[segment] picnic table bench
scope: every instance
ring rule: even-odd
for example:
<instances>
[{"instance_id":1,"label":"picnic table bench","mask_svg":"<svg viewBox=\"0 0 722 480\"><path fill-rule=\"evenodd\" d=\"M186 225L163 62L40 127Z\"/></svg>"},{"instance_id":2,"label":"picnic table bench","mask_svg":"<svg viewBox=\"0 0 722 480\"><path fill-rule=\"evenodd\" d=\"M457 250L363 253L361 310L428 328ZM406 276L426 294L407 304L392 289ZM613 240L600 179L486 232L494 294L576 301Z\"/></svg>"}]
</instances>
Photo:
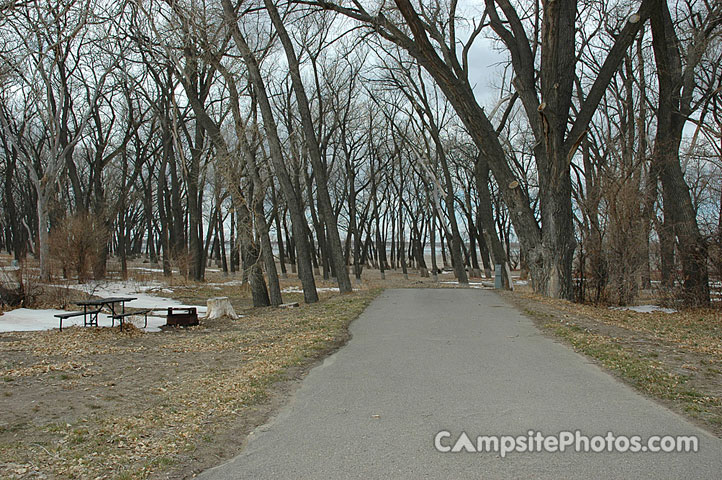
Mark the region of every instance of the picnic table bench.
<instances>
[{"instance_id":1,"label":"picnic table bench","mask_svg":"<svg viewBox=\"0 0 722 480\"><path fill-rule=\"evenodd\" d=\"M84 316L84 326L97 326L97 315L101 312L101 309L89 311L70 312L59 314L53 315L59 319L59 328L62 332L62 324L63 320L73 317L78 316ZM90 316L90 318L87 317Z\"/></svg>"},{"instance_id":2,"label":"picnic table bench","mask_svg":"<svg viewBox=\"0 0 722 480\"><path fill-rule=\"evenodd\" d=\"M151 311L151 309L145 309L141 310L132 312L125 312L118 314L110 315L112 322L111 326L114 326L114 321L118 320L122 330L124 320L130 316L137 316L144 315L144 327L142 328L147 328L147 319L148 315Z\"/></svg>"}]
</instances>

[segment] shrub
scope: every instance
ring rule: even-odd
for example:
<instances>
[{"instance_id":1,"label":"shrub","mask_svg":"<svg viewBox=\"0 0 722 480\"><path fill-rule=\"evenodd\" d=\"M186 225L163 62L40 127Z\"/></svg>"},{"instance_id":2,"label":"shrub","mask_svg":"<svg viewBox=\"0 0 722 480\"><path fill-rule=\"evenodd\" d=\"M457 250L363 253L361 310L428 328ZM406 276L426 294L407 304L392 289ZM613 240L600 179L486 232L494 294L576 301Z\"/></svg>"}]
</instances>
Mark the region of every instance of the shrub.
<instances>
[{"instance_id":1,"label":"shrub","mask_svg":"<svg viewBox=\"0 0 722 480\"><path fill-rule=\"evenodd\" d=\"M52 259L59 263L62 269L64 277L68 278L71 271L76 272L78 283L84 283L89 277L89 272L91 267L97 259L107 237L106 230L102 223L88 214L77 214L68 218L53 228L50 234L50 252Z\"/></svg>"}]
</instances>

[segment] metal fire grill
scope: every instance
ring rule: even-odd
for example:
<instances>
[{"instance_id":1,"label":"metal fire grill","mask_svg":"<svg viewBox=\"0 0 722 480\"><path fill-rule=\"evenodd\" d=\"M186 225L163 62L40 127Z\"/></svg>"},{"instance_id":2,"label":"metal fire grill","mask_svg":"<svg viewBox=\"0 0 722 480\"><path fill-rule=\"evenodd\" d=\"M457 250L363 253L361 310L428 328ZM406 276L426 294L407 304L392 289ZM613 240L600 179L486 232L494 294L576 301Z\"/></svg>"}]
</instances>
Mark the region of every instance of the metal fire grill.
<instances>
[{"instance_id":1,"label":"metal fire grill","mask_svg":"<svg viewBox=\"0 0 722 480\"><path fill-rule=\"evenodd\" d=\"M199 325L199 323L196 308L178 308L168 307L166 326L190 326Z\"/></svg>"}]
</instances>

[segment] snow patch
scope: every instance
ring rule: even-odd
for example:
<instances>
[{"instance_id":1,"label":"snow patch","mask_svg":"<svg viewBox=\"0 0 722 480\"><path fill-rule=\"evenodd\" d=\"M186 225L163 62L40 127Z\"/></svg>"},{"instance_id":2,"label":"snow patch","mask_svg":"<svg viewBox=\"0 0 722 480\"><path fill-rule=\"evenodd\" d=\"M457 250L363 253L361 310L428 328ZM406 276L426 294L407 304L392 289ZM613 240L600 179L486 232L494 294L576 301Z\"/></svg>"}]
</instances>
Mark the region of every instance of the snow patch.
<instances>
[{"instance_id":1,"label":"snow patch","mask_svg":"<svg viewBox=\"0 0 722 480\"><path fill-rule=\"evenodd\" d=\"M25 308L19 308L3 314L0 318L0 332L47 330L59 327L59 320L53 315L67 313L63 310L49 309L36 310ZM74 317L64 321L64 325L82 325L83 321L82 317Z\"/></svg>"},{"instance_id":2,"label":"snow patch","mask_svg":"<svg viewBox=\"0 0 722 480\"><path fill-rule=\"evenodd\" d=\"M18 331L36 331L57 329L59 326L59 319L53 316L57 314L66 313L64 310L48 309L36 309L20 308L4 313L0 318L0 333ZM139 317L133 318L130 321L139 328L147 332L153 332L160 331L160 327L166 323L165 317L157 317L149 315L147 328L141 328L143 324ZM63 320L63 327L78 326L83 326L84 320L82 316L78 316ZM98 314L98 326L103 327L110 327L113 322L107 315ZM116 320L115 325L119 324Z\"/></svg>"},{"instance_id":3,"label":"snow patch","mask_svg":"<svg viewBox=\"0 0 722 480\"><path fill-rule=\"evenodd\" d=\"M233 286L242 286L244 281L240 280L229 280L231 281L223 282L212 282L206 283L206 285L211 286L218 286L222 287Z\"/></svg>"},{"instance_id":4,"label":"snow patch","mask_svg":"<svg viewBox=\"0 0 722 480\"><path fill-rule=\"evenodd\" d=\"M469 282L467 286L470 288L485 289L491 289L493 288L489 285L482 282ZM452 285L459 285L459 281L442 281L438 283Z\"/></svg>"},{"instance_id":5,"label":"snow patch","mask_svg":"<svg viewBox=\"0 0 722 480\"><path fill-rule=\"evenodd\" d=\"M671 313L676 313L678 310L658 306L656 305L641 305L637 306L611 307L609 309L616 310L624 310L633 311L641 313L650 313L654 312Z\"/></svg>"},{"instance_id":6,"label":"snow patch","mask_svg":"<svg viewBox=\"0 0 722 480\"><path fill-rule=\"evenodd\" d=\"M133 281L128 281L124 282L94 282L83 284L68 286L71 288L83 291L83 292L101 297L136 297L136 300L127 303L127 306L134 308L154 309L158 308L177 307L196 307L199 313L205 312L206 306L188 305L184 304L176 300L155 295L154 292L172 293L172 290L168 288L163 284L155 282L142 283ZM67 287L64 285L56 285L60 287Z\"/></svg>"}]
</instances>

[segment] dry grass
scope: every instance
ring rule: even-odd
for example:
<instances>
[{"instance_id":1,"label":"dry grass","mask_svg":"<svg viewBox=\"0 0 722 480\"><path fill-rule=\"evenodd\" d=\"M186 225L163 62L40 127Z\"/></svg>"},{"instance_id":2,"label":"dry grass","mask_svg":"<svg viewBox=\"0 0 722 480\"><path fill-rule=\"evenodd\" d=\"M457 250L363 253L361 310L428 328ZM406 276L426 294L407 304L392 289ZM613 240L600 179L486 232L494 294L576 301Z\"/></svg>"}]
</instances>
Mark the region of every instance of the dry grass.
<instances>
[{"instance_id":1,"label":"dry grass","mask_svg":"<svg viewBox=\"0 0 722 480\"><path fill-rule=\"evenodd\" d=\"M176 275L167 280L158 272L131 270L134 281L168 284L173 292L158 293L190 304L217 296L229 296L236 311L246 316L237 321L225 319L171 332L147 334L134 330L70 328L65 331L0 333L0 478L183 478L236 453L248 431L265 420L284 398L289 381L299 377L313 362L346 341L347 326L383 288L456 288L411 273L407 281L399 271L388 271L384 281L376 270L365 270L363 285L354 284L356 292L348 296L322 290L320 304L303 305L301 293L284 292L284 301L302 303L296 309L252 309L248 290L219 272L208 271L207 283L194 283ZM717 434L722 434L722 318L717 310L694 310L673 314L618 311L548 299L520 290L506 296L543 328L607 368L638 389L683 412ZM59 307L78 294L70 287L46 291L43 305ZM282 280L282 289L301 288L297 279ZM333 289L334 283L318 279L320 289ZM453 281L453 275L439 275L441 281Z\"/></svg>"},{"instance_id":2,"label":"dry grass","mask_svg":"<svg viewBox=\"0 0 722 480\"><path fill-rule=\"evenodd\" d=\"M346 340L348 323L359 315L380 290L370 288L348 295L329 295L320 303L292 309L261 309L248 311L245 317L235 322L227 320L175 332L146 334L133 330L121 333L116 329L70 328L62 332L26 332L0 335L0 349L4 396L0 396L0 478L146 478L174 471L183 476L200 454L205 462L219 458L203 452L235 428L238 437L260 419L253 413L268 401L274 382L284 378L290 370L305 367Z\"/></svg>"}]
</instances>

